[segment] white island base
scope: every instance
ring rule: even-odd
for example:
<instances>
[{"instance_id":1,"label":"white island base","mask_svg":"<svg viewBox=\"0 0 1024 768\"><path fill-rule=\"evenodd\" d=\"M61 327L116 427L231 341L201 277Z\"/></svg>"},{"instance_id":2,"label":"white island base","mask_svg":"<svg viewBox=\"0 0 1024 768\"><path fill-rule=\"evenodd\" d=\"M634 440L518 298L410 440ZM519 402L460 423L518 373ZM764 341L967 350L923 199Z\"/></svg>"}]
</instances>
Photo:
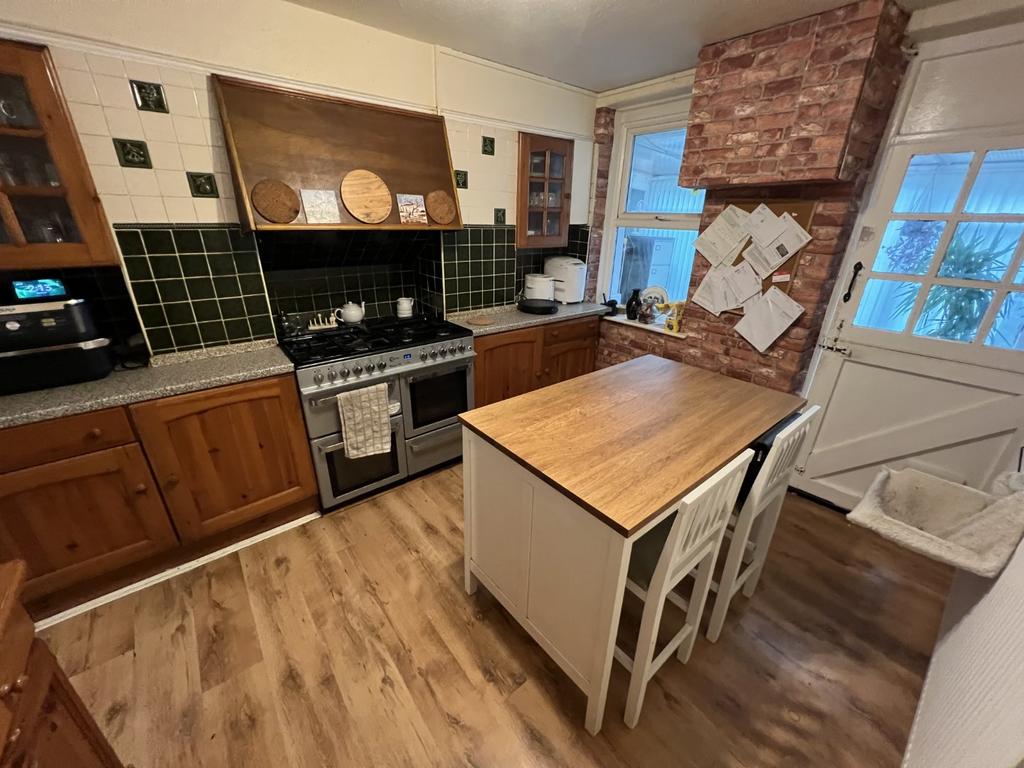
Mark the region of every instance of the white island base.
<instances>
[{"instance_id":1,"label":"white island base","mask_svg":"<svg viewBox=\"0 0 1024 768\"><path fill-rule=\"evenodd\" d=\"M630 537L622 535L466 427L463 434L465 534L465 584L468 594L475 592L478 579L587 695L586 729L592 734L599 733L603 718L631 548L636 538L673 511L667 509Z\"/></svg>"}]
</instances>

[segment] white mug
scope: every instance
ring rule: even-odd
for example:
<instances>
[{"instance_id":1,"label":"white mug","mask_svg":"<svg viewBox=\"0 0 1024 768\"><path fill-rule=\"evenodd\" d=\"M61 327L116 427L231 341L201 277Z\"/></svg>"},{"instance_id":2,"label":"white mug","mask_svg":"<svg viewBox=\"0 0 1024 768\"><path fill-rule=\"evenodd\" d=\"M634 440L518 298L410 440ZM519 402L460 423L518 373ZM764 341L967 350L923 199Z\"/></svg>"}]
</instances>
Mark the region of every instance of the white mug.
<instances>
[{"instance_id":1,"label":"white mug","mask_svg":"<svg viewBox=\"0 0 1024 768\"><path fill-rule=\"evenodd\" d=\"M415 300L413 298L401 297L396 300L396 313L398 317L411 317L413 306Z\"/></svg>"}]
</instances>

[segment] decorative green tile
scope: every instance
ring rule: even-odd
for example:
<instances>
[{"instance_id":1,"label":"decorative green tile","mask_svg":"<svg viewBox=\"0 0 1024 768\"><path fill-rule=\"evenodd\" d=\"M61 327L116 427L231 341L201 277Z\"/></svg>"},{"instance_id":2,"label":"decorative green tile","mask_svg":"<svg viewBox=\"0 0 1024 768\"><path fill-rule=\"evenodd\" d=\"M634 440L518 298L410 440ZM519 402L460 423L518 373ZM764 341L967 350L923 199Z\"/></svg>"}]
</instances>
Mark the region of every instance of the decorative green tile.
<instances>
[{"instance_id":1,"label":"decorative green tile","mask_svg":"<svg viewBox=\"0 0 1024 768\"><path fill-rule=\"evenodd\" d=\"M199 323L199 330L203 343L207 345L212 345L217 343L226 341L226 331L223 322L218 321L202 322Z\"/></svg>"},{"instance_id":2,"label":"decorative green tile","mask_svg":"<svg viewBox=\"0 0 1024 768\"><path fill-rule=\"evenodd\" d=\"M181 269L177 256L169 255L149 256L149 261L153 272L153 276L157 279L172 278L178 278L182 277Z\"/></svg>"},{"instance_id":3,"label":"decorative green tile","mask_svg":"<svg viewBox=\"0 0 1024 768\"><path fill-rule=\"evenodd\" d=\"M183 274L187 277L202 277L210 275L210 267L207 261L207 255L201 253L187 253L183 254L178 257L180 261Z\"/></svg>"},{"instance_id":4,"label":"decorative green tile","mask_svg":"<svg viewBox=\"0 0 1024 768\"><path fill-rule=\"evenodd\" d=\"M151 347L154 352L165 352L174 350L174 343L171 334L170 329L165 327L157 328L146 328L146 335L149 341Z\"/></svg>"},{"instance_id":5,"label":"decorative green tile","mask_svg":"<svg viewBox=\"0 0 1024 768\"><path fill-rule=\"evenodd\" d=\"M144 111L168 113L169 109L163 88L161 84L134 80L130 80L131 89L136 106L138 110Z\"/></svg>"},{"instance_id":6,"label":"decorative green tile","mask_svg":"<svg viewBox=\"0 0 1024 768\"><path fill-rule=\"evenodd\" d=\"M121 253L125 256L144 255L145 251L140 232L136 230L117 230L115 234Z\"/></svg>"},{"instance_id":7,"label":"decorative green tile","mask_svg":"<svg viewBox=\"0 0 1024 768\"><path fill-rule=\"evenodd\" d=\"M495 141L494 137L486 136L482 136L482 149L481 147L482 154L492 156L495 154Z\"/></svg>"},{"instance_id":8,"label":"decorative green tile","mask_svg":"<svg viewBox=\"0 0 1024 768\"><path fill-rule=\"evenodd\" d=\"M464 170L455 170L454 175L456 188L463 189L468 189L468 171Z\"/></svg>"},{"instance_id":9,"label":"decorative green tile","mask_svg":"<svg viewBox=\"0 0 1024 768\"><path fill-rule=\"evenodd\" d=\"M192 300L192 306L196 320L200 322L216 320L219 321L221 317L220 311L217 300Z\"/></svg>"},{"instance_id":10,"label":"decorative green tile","mask_svg":"<svg viewBox=\"0 0 1024 768\"><path fill-rule=\"evenodd\" d=\"M245 316L245 306L242 298L228 298L219 300L219 305L222 317L227 318L241 318Z\"/></svg>"},{"instance_id":11,"label":"decorative green tile","mask_svg":"<svg viewBox=\"0 0 1024 768\"><path fill-rule=\"evenodd\" d=\"M141 140L112 138L118 160L121 166L133 168L152 168L152 163L146 142Z\"/></svg>"},{"instance_id":12,"label":"decorative green tile","mask_svg":"<svg viewBox=\"0 0 1024 768\"><path fill-rule=\"evenodd\" d=\"M506 223L506 209L502 208L494 208L494 226L504 226Z\"/></svg>"},{"instance_id":13,"label":"decorative green tile","mask_svg":"<svg viewBox=\"0 0 1024 768\"><path fill-rule=\"evenodd\" d=\"M202 198L218 198L219 196L216 181L214 174L188 171L186 174L192 196Z\"/></svg>"},{"instance_id":14,"label":"decorative green tile","mask_svg":"<svg viewBox=\"0 0 1024 768\"><path fill-rule=\"evenodd\" d=\"M183 325L171 326L170 330L175 345L178 349L187 348L200 344L200 338L198 326L194 323Z\"/></svg>"},{"instance_id":15,"label":"decorative green tile","mask_svg":"<svg viewBox=\"0 0 1024 768\"><path fill-rule=\"evenodd\" d=\"M225 230L221 229L206 229L202 231L202 237L205 247L206 253L217 253L230 252L231 249L229 236Z\"/></svg>"},{"instance_id":16,"label":"decorative green tile","mask_svg":"<svg viewBox=\"0 0 1024 768\"><path fill-rule=\"evenodd\" d=\"M150 255L159 254L173 254L177 253L171 232L168 230L159 229L155 230L142 230L142 238L146 249L146 253Z\"/></svg>"},{"instance_id":17,"label":"decorative green tile","mask_svg":"<svg viewBox=\"0 0 1024 768\"><path fill-rule=\"evenodd\" d=\"M146 328L152 328L166 326L167 322L162 305L157 304L155 305L145 305L139 307L139 313L143 323Z\"/></svg>"},{"instance_id":18,"label":"decorative green tile","mask_svg":"<svg viewBox=\"0 0 1024 768\"><path fill-rule=\"evenodd\" d=\"M132 278L131 288L137 304L141 305L158 303L160 299L156 284L151 280L145 280L137 281Z\"/></svg>"},{"instance_id":19,"label":"decorative green tile","mask_svg":"<svg viewBox=\"0 0 1024 768\"><path fill-rule=\"evenodd\" d=\"M180 279L165 279L156 281L157 288L162 302L186 301L189 297L186 289L184 280Z\"/></svg>"},{"instance_id":20,"label":"decorative green tile","mask_svg":"<svg viewBox=\"0 0 1024 768\"><path fill-rule=\"evenodd\" d=\"M135 256L137 257L125 257L124 261L129 278L133 281L140 280L148 280L152 278L148 258Z\"/></svg>"},{"instance_id":21,"label":"decorative green tile","mask_svg":"<svg viewBox=\"0 0 1024 768\"><path fill-rule=\"evenodd\" d=\"M247 320L243 318L239 319L225 320L224 323L227 333L229 339L235 341L239 341L251 339L251 331Z\"/></svg>"},{"instance_id":22,"label":"decorative green tile","mask_svg":"<svg viewBox=\"0 0 1024 768\"><path fill-rule=\"evenodd\" d=\"M177 229L172 231L178 254L187 254L204 253L204 249L200 231L196 229Z\"/></svg>"},{"instance_id":23,"label":"decorative green tile","mask_svg":"<svg viewBox=\"0 0 1024 768\"><path fill-rule=\"evenodd\" d=\"M162 306L167 317L168 324L172 326L179 325L183 325L195 322L195 318L191 303L187 301L167 303Z\"/></svg>"}]
</instances>

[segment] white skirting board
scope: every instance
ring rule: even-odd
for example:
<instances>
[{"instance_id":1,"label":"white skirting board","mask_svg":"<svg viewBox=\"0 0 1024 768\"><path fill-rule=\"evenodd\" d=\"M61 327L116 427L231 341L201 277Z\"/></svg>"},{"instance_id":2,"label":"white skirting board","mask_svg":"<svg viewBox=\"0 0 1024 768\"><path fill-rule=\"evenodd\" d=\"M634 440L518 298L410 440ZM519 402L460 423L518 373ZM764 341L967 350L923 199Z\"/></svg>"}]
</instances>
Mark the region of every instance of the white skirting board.
<instances>
[{"instance_id":1,"label":"white skirting board","mask_svg":"<svg viewBox=\"0 0 1024 768\"><path fill-rule=\"evenodd\" d=\"M239 551L260 542L306 524L321 517L321 512L312 512L271 529L232 544L196 559L169 569L54 615L41 620L34 625L37 632L93 609L195 569L229 554Z\"/></svg>"}]
</instances>

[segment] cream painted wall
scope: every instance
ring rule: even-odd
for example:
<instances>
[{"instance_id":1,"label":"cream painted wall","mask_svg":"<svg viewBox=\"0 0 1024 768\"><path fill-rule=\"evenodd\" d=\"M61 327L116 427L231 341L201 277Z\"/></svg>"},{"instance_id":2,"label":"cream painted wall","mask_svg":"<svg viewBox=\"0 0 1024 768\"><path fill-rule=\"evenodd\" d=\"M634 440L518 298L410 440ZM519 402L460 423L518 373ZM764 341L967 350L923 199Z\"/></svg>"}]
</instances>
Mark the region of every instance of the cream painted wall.
<instances>
[{"instance_id":1,"label":"cream painted wall","mask_svg":"<svg viewBox=\"0 0 1024 768\"><path fill-rule=\"evenodd\" d=\"M515 218L516 133L519 129L575 139L571 223L588 223L593 149L592 130L596 96L590 92L381 31L279 0L246 0L244 13L226 0L73 0L55 14L45 3L7 0L0 7L0 36L45 43L54 51L60 78L111 222L237 222L216 108L210 108L208 73L217 72L362 100L441 113L447 118L454 168L470 171L469 189L458 191L465 224L493 224L494 208L505 208L508 223ZM128 77L163 83L170 102L171 117L135 111L129 100ZM153 172L118 167L110 138L144 138L154 150ZM217 172L222 198L220 202L183 197L184 170ZM481 135L495 136L498 149L493 157L481 154Z\"/></svg>"}]
</instances>

